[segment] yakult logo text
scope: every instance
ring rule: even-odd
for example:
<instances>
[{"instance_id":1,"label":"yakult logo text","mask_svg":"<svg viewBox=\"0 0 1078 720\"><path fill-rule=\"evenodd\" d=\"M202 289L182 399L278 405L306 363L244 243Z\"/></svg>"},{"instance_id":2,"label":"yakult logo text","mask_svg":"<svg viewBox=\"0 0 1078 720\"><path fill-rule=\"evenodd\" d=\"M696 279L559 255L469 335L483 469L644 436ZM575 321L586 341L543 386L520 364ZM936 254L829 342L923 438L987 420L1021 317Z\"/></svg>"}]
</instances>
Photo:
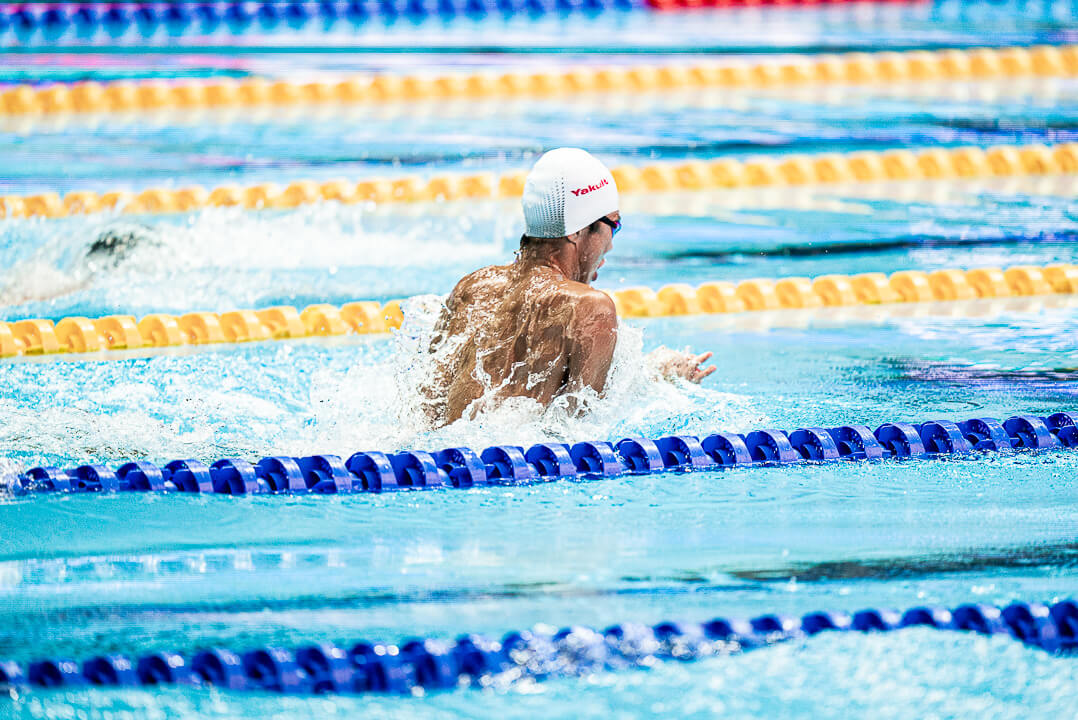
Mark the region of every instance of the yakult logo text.
<instances>
[{"instance_id":1,"label":"yakult logo text","mask_svg":"<svg viewBox=\"0 0 1078 720\"><path fill-rule=\"evenodd\" d=\"M576 196L584 195L597 190L609 184L609 180L604 178L599 184L571 190L572 194Z\"/></svg>"}]
</instances>

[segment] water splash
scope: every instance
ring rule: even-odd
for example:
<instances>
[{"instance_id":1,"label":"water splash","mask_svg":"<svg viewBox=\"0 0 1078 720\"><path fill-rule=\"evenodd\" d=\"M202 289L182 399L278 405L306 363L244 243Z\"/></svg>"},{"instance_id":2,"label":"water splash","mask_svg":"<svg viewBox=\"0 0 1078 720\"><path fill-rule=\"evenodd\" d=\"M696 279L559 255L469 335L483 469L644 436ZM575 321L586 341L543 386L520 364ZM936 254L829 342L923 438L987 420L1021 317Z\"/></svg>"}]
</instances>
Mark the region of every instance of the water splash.
<instances>
[{"instance_id":1,"label":"water splash","mask_svg":"<svg viewBox=\"0 0 1078 720\"><path fill-rule=\"evenodd\" d=\"M98 461L114 465L133 459L163 460L190 457L207 461L232 455L253 459L264 455L330 453L346 456L359 450L438 449L457 445L530 444L538 442L558 442L747 429L767 420L747 397L661 379L644 354L644 332L638 328L622 325L605 397L587 396L588 415L570 412L570 399L562 397L546 409L530 399L513 398L479 414L433 430L424 409L423 383L433 374L436 359L427 352L429 337L444 301L440 296L420 296L406 303L406 323L391 339L333 347L275 342L227 351L102 363L22 362L10 366L0 390L0 410L6 419L0 433L8 458L0 467L0 478L9 478L27 466L43 464L73 465Z\"/></svg>"},{"instance_id":2,"label":"water splash","mask_svg":"<svg viewBox=\"0 0 1078 720\"><path fill-rule=\"evenodd\" d=\"M299 295L322 299L337 293L353 300L430 290L430 268L460 270L490 261L501 254L515 218L497 203L479 203L465 215L433 205L422 218L401 209L375 210L367 205L324 203L285 211L248 211L237 208L208 208L190 215L145 217L103 214L41 223L40 219L9 222L0 227L0 260L6 269L0 276L0 305L45 315L67 313L86 304L129 312L140 309L172 312L257 305ZM105 236L134 236L137 240L128 247L93 250ZM387 277L386 268L395 268L396 275Z\"/></svg>"},{"instance_id":3,"label":"water splash","mask_svg":"<svg viewBox=\"0 0 1078 720\"><path fill-rule=\"evenodd\" d=\"M354 367L342 375L327 371L314 378L310 402L315 418L303 443L323 446L362 448L407 448L432 450L457 445L480 447L497 444L527 445L540 442L573 442L586 439L618 439L622 437L745 428L767 421L747 396L719 392L687 382L663 380L644 355L644 332L640 329L622 324L604 396L599 398L590 388L577 393L575 399L590 410L581 416L572 411L574 397L561 396L547 408L528 398L510 398L491 408L481 400L477 405L484 408L472 418L463 418L445 427L433 429L425 408L429 402L422 389L435 372L438 358L426 351L444 299L431 295L412 298L405 306L405 323L393 339L390 355L381 363ZM488 385L484 399L498 391Z\"/></svg>"}]
</instances>

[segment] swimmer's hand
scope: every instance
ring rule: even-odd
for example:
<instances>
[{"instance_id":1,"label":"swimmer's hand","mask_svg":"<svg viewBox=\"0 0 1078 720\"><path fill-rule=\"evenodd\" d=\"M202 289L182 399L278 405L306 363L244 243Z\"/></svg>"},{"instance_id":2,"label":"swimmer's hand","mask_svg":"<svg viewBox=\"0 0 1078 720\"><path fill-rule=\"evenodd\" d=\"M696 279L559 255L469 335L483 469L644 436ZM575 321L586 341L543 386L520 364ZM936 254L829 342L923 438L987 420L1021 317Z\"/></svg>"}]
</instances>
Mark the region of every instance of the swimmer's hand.
<instances>
[{"instance_id":1,"label":"swimmer's hand","mask_svg":"<svg viewBox=\"0 0 1078 720\"><path fill-rule=\"evenodd\" d=\"M708 352L698 355L689 352L672 350L664 347L660 347L648 355L648 359L653 367L666 379L682 378L697 384L717 370L716 366L712 365L705 368L699 367L713 356L713 352Z\"/></svg>"}]
</instances>

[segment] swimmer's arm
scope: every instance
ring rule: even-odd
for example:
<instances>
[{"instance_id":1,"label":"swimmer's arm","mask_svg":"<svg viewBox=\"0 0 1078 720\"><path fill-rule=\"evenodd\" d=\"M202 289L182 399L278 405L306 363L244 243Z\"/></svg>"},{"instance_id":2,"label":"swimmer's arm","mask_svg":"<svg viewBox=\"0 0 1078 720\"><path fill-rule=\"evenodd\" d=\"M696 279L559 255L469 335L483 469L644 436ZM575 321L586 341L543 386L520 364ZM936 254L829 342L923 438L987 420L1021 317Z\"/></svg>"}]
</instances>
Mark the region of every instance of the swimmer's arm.
<instances>
[{"instance_id":1,"label":"swimmer's arm","mask_svg":"<svg viewBox=\"0 0 1078 720\"><path fill-rule=\"evenodd\" d=\"M575 315L570 326L568 349L568 378L567 387L571 392L589 386L598 393L603 394L613 358L617 337L617 316L613 300L604 293L596 291L588 294L578 301Z\"/></svg>"}]
</instances>

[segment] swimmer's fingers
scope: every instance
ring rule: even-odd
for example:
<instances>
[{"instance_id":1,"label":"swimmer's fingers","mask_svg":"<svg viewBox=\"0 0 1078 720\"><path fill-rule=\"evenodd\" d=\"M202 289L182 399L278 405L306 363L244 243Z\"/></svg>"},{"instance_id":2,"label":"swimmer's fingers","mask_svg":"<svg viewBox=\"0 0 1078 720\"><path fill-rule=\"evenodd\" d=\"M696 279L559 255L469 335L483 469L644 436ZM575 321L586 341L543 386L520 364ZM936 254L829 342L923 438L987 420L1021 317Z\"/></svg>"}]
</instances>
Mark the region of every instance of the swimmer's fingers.
<instances>
[{"instance_id":1,"label":"swimmer's fingers","mask_svg":"<svg viewBox=\"0 0 1078 720\"><path fill-rule=\"evenodd\" d=\"M717 370L714 365L701 369L700 366L714 355L709 351L695 357L693 372L689 379L695 383L699 383L705 378Z\"/></svg>"},{"instance_id":2,"label":"swimmer's fingers","mask_svg":"<svg viewBox=\"0 0 1078 720\"><path fill-rule=\"evenodd\" d=\"M708 368L696 370L691 379L692 382L699 383L705 378L715 372L717 368L714 364L708 367Z\"/></svg>"}]
</instances>

